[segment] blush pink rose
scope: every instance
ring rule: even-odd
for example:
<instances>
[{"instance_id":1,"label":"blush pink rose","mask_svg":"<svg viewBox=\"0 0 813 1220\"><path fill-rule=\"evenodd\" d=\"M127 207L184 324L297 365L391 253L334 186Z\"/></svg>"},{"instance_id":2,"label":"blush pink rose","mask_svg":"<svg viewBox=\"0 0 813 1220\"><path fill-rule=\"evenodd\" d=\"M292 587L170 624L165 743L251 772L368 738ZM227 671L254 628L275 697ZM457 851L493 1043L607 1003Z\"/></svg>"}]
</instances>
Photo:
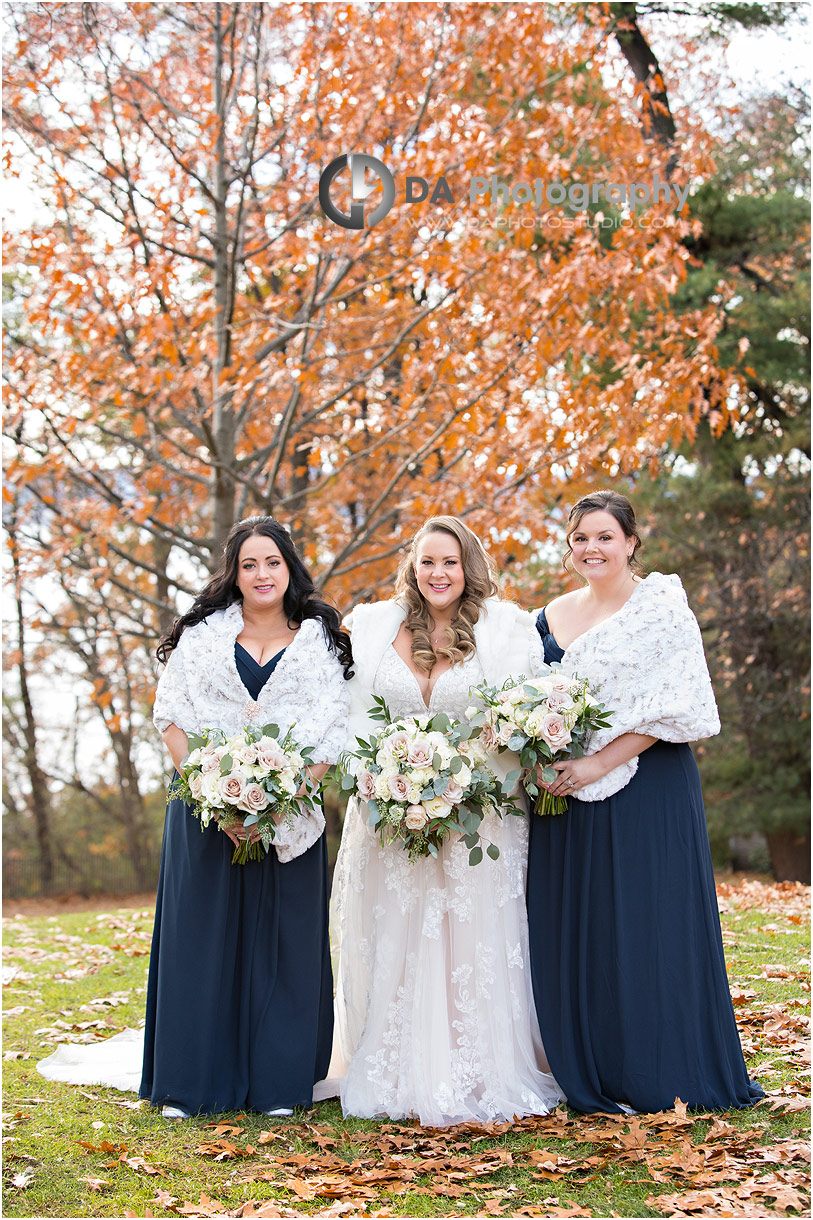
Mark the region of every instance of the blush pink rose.
<instances>
[{"instance_id":1,"label":"blush pink rose","mask_svg":"<svg viewBox=\"0 0 813 1220\"><path fill-rule=\"evenodd\" d=\"M566 711L574 708L574 702L571 696L565 691L556 690L549 694L546 700L547 707L551 711Z\"/></svg>"},{"instance_id":2,"label":"blush pink rose","mask_svg":"<svg viewBox=\"0 0 813 1220\"><path fill-rule=\"evenodd\" d=\"M391 756L399 758L405 757L409 746L409 734L404 730L398 730L390 736L386 738L384 744Z\"/></svg>"},{"instance_id":3,"label":"blush pink rose","mask_svg":"<svg viewBox=\"0 0 813 1220\"><path fill-rule=\"evenodd\" d=\"M456 779L451 779L445 791L442 795L444 800L451 805L458 805L463 799L464 792L462 788Z\"/></svg>"},{"instance_id":4,"label":"blush pink rose","mask_svg":"<svg viewBox=\"0 0 813 1220\"><path fill-rule=\"evenodd\" d=\"M407 760L410 766L416 768L425 767L430 765L433 754L431 747L425 742L418 740L413 742L408 751Z\"/></svg>"},{"instance_id":5,"label":"blush pink rose","mask_svg":"<svg viewBox=\"0 0 813 1220\"><path fill-rule=\"evenodd\" d=\"M388 784L389 791L391 795L396 801L403 802L407 801L409 792L409 785L405 776L399 774L395 774L389 777Z\"/></svg>"},{"instance_id":6,"label":"blush pink rose","mask_svg":"<svg viewBox=\"0 0 813 1220\"><path fill-rule=\"evenodd\" d=\"M256 764L264 769L273 771L282 769L286 763L285 753L274 738L265 737L256 743Z\"/></svg>"},{"instance_id":7,"label":"blush pink rose","mask_svg":"<svg viewBox=\"0 0 813 1220\"><path fill-rule=\"evenodd\" d=\"M509 722L504 722L497 733L497 744L503 746L507 745L514 732L514 726Z\"/></svg>"},{"instance_id":8,"label":"blush pink rose","mask_svg":"<svg viewBox=\"0 0 813 1220\"><path fill-rule=\"evenodd\" d=\"M270 803L268 795L260 785L255 783L250 783L246 785L243 796L242 805L251 812L259 812L265 809Z\"/></svg>"},{"instance_id":9,"label":"blush pink rose","mask_svg":"<svg viewBox=\"0 0 813 1220\"><path fill-rule=\"evenodd\" d=\"M415 832L420 831L427 824L428 818L426 813L422 805L416 804L407 807L404 823L409 830Z\"/></svg>"},{"instance_id":10,"label":"blush pink rose","mask_svg":"<svg viewBox=\"0 0 813 1220\"><path fill-rule=\"evenodd\" d=\"M491 724L485 722L481 730L480 739L483 746L486 750L496 750L498 743L497 735Z\"/></svg>"},{"instance_id":11,"label":"blush pink rose","mask_svg":"<svg viewBox=\"0 0 813 1220\"><path fill-rule=\"evenodd\" d=\"M544 716L541 725L541 736L554 751L564 748L571 740L571 734L562 716L556 712L551 712Z\"/></svg>"},{"instance_id":12,"label":"blush pink rose","mask_svg":"<svg viewBox=\"0 0 813 1220\"><path fill-rule=\"evenodd\" d=\"M359 795L362 799L369 800L374 799L376 792L375 777L367 770L362 770L357 777L356 783Z\"/></svg>"},{"instance_id":13,"label":"blush pink rose","mask_svg":"<svg viewBox=\"0 0 813 1220\"><path fill-rule=\"evenodd\" d=\"M236 772L221 778L218 784L218 790L224 802L228 804L237 805L243 796L246 785L245 777Z\"/></svg>"},{"instance_id":14,"label":"blush pink rose","mask_svg":"<svg viewBox=\"0 0 813 1220\"><path fill-rule=\"evenodd\" d=\"M219 768L220 764L220 755L214 748L208 747L202 752L201 761L201 769L203 773L208 773Z\"/></svg>"}]
</instances>

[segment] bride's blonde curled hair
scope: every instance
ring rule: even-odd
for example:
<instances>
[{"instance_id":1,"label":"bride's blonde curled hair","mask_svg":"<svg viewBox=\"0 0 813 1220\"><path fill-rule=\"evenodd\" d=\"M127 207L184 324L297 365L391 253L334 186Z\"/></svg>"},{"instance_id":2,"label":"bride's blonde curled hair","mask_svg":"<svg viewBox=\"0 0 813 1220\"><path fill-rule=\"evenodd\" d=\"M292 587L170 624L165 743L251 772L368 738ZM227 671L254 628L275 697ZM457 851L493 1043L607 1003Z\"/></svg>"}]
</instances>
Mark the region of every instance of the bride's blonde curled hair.
<instances>
[{"instance_id":1,"label":"bride's blonde curled hair","mask_svg":"<svg viewBox=\"0 0 813 1220\"><path fill-rule=\"evenodd\" d=\"M405 625L411 633L411 651L416 667L423 672L430 673L439 657L447 657L452 665L475 653L474 626L479 618L485 599L497 594L496 570L478 537L460 519L450 516L440 516L428 519L413 538L406 554L399 567L396 579L396 595L405 601L407 608ZM459 543L465 584L457 614L450 627L445 630L446 644L433 650L430 636L434 625L429 607L419 590L415 570L419 545L428 533L447 533Z\"/></svg>"}]
</instances>

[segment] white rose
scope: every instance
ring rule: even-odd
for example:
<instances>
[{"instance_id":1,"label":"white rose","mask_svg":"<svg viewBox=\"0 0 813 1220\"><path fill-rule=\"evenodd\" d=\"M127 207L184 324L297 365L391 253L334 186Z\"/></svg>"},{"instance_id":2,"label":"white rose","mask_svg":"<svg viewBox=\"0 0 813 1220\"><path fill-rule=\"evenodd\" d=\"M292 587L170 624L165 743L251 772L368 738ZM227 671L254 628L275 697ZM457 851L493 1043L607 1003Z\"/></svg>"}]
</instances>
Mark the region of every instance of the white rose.
<instances>
[{"instance_id":1,"label":"white rose","mask_svg":"<svg viewBox=\"0 0 813 1220\"><path fill-rule=\"evenodd\" d=\"M194 772L188 779L188 785L193 799L197 802L203 800L204 790L204 781L201 772Z\"/></svg>"},{"instance_id":2,"label":"white rose","mask_svg":"<svg viewBox=\"0 0 813 1220\"><path fill-rule=\"evenodd\" d=\"M454 778L462 790L464 790L470 785L472 776L470 768L464 764L455 775Z\"/></svg>"},{"instance_id":3,"label":"white rose","mask_svg":"<svg viewBox=\"0 0 813 1220\"><path fill-rule=\"evenodd\" d=\"M198 747L189 753L184 760L184 768L201 766L203 755L203 751Z\"/></svg>"},{"instance_id":4,"label":"white rose","mask_svg":"<svg viewBox=\"0 0 813 1220\"><path fill-rule=\"evenodd\" d=\"M219 805L223 804L219 789L221 777L219 770L211 770L202 773L202 798L206 801L212 804Z\"/></svg>"},{"instance_id":5,"label":"white rose","mask_svg":"<svg viewBox=\"0 0 813 1220\"><path fill-rule=\"evenodd\" d=\"M299 781L297 773L289 769L279 772L279 783L285 793L292 795L299 789Z\"/></svg>"}]
</instances>

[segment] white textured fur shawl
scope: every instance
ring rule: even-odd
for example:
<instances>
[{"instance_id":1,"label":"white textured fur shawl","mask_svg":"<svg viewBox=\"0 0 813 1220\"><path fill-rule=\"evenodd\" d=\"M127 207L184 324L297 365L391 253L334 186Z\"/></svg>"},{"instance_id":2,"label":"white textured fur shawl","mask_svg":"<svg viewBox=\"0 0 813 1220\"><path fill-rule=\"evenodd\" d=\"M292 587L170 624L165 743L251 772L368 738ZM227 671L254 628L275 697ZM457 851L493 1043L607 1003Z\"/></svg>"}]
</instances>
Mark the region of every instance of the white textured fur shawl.
<instances>
[{"instance_id":1,"label":"white textured fur shawl","mask_svg":"<svg viewBox=\"0 0 813 1220\"><path fill-rule=\"evenodd\" d=\"M355 676L350 682L351 707L346 750L355 750L357 736L366 739L381 728L381 723L369 719L367 712L371 709L375 676L386 649L392 644L406 615L406 605L400 600L357 605L344 622L352 634ZM530 676L539 672L543 664L543 649L532 617L515 604L496 598L489 598L485 602L474 632L477 655L487 683L500 686L508 677ZM506 772L516 765L516 757L507 753L495 760L498 770Z\"/></svg>"},{"instance_id":2,"label":"white textured fur shawl","mask_svg":"<svg viewBox=\"0 0 813 1220\"><path fill-rule=\"evenodd\" d=\"M669 742L690 742L717 734L721 726L704 653L700 630L678 575L652 573L639 584L621 610L579 636L566 650L561 663L562 671L589 679L593 691L612 713L610 727L592 733L587 753L594 753L626 732L648 734ZM581 801L600 800L612 795L627 785L639 766L637 756L573 795Z\"/></svg>"},{"instance_id":3,"label":"white textured fur shawl","mask_svg":"<svg viewBox=\"0 0 813 1220\"><path fill-rule=\"evenodd\" d=\"M262 689L256 702L251 699L237 671L234 655L235 640L243 628L242 608L239 601L184 630L159 679L152 718L160 732L173 723L189 736L207 728L219 728L229 734L240 732L249 721L258 725L277 723L283 734L291 727L299 745L312 747L314 763L334 763L344 747L349 700L348 687L339 660L327 644L320 620L305 620ZM281 861L293 859L317 841L325 826L321 812L291 818L289 826L281 826L273 844Z\"/></svg>"}]
</instances>

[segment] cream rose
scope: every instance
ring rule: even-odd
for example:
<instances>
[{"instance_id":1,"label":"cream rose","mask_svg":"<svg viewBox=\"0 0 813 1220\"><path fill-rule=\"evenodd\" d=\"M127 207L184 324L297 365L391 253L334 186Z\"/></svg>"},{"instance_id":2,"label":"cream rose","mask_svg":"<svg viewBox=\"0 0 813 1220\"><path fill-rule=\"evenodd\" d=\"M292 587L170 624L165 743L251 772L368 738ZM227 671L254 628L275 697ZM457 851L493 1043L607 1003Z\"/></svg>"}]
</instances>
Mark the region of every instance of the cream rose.
<instances>
[{"instance_id":1,"label":"cream rose","mask_svg":"<svg viewBox=\"0 0 813 1220\"><path fill-rule=\"evenodd\" d=\"M217 771L213 770L207 771L202 773L202 798L206 801L213 804L222 805L223 801L220 791L221 776L218 767Z\"/></svg>"},{"instance_id":2,"label":"cream rose","mask_svg":"<svg viewBox=\"0 0 813 1220\"><path fill-rule=\"evenodd\" d=\"M447 801L444 795L441 797L435 797L425 802L424 807L430 818L443 818L447 816L451 813L452 807Z\"/></svg>"},{"instance_id":3,"label":"cream rose","mask_svg":"<svg viewBox=\"0 0 813 1220\"><path fill-rule=\"evenodd\" d=\"M379 799L390 799L389 778L396 772L390 771L383 771L374 777L375 790L375 796Z\"/></svg>"},{"instance_id":4,"label":"cream rose","mask_svg":"<svg viewBox=\"0 0 813 1220\"><path fill-rule=\"evenodd\" d=\"M541 735L543 722L546 714L544 708L536 708L529 716L526 722L525 728L528 735L537 738Z\"/></svg>"},{"instance_id":5,"label":"cream rose","mask_svg":"<svg viewBox=\"0 0 813 1220\"><path fill-rule=\"evenodd\" d=\"M464 764L457 772L454 777L455 780L462 790L464 790L470 785L472 776L470 768Z\"/></svg>"}]
</instances>

